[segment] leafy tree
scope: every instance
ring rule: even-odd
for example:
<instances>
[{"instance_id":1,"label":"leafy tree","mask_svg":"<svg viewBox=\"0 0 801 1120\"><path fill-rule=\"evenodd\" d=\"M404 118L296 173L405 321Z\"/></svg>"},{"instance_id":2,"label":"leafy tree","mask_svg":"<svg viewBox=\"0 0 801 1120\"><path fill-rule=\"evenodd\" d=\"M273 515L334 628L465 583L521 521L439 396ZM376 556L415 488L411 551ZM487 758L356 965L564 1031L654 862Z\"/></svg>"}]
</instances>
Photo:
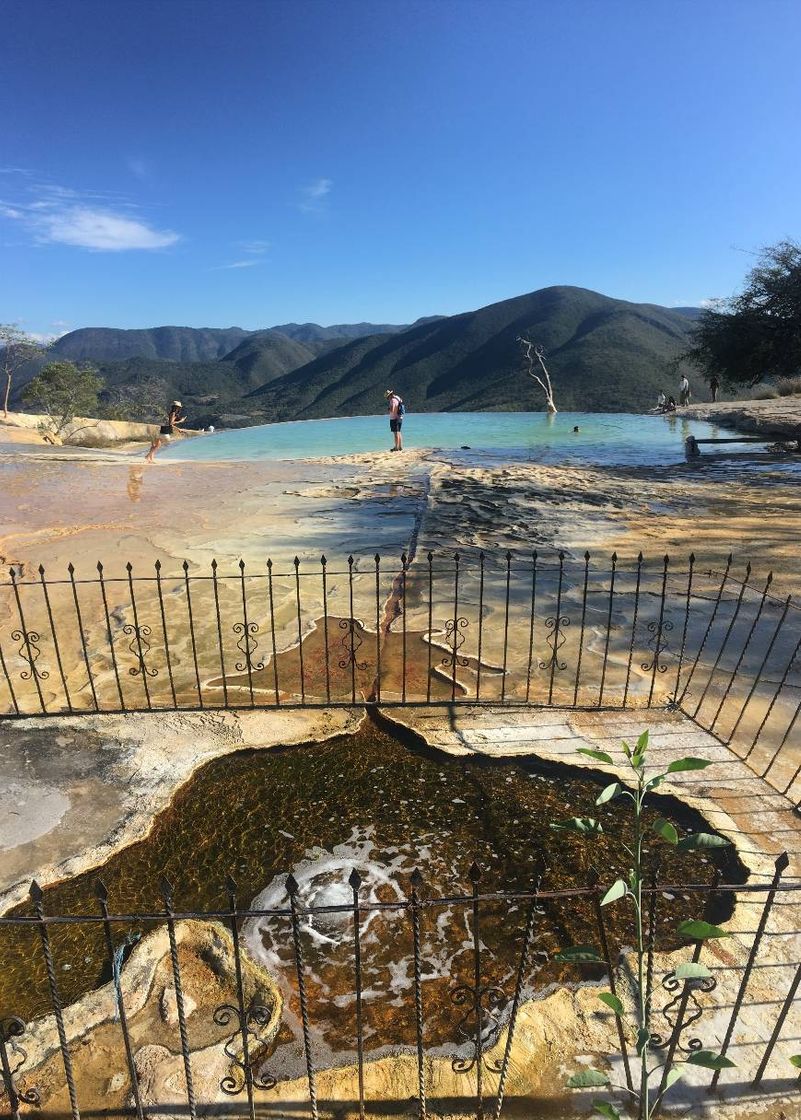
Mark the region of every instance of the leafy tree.
<instances>
[{"instance_id":1,"label":"leafy tree","mask_svg":"<svg viewBox=\"0 0 801 1120\"><path fill-rule=\"evenodd\" d=\"M686 355L710 377L714 374L729 383L753 385L762 379L793 375L801 372L801 245L791 240L784 240L763 250L756 265L748 275L744 289L740 294L718 301L703 312L694 333L694 344Z\"/></svg>"},{"instance_id":2,"label":"leafy tree","mask_svg":"<svg viewBox=\"0 0 801 1120\"><path fill-rule=\"evenodd\" d=\"M52 433L61 437L77 415L90 416L97 412L99 392L104 384L92 367L78 367L67 361L57 361L47 364L25 389L23 397L26 402L42 410L48 417L45 427Z\"/></svg>"},{"instance_id":3,"label":"leafy tree","mask_svg":"<svg viewBox=\"0 0 801 1120\"><path fill-rule=\"evenodd\" d=\"M4 419L8 418L8 404L14 377L21 367L34 358L42 354L46 349L44 345L31 338L15 324L0 324L0 366L5 377L3 411Z\"/></svg>"},{"instance_id":4,"label":"leafy tree","mask_svg":"<svg viewBox=\"0 0 801 1120\"><path fill-rule=\"evenodd\" d=\"M110 419L148 423L163 421L167 408L167 403L170 398L170 387L166 381L160 378L149 377L143 380L104 389L101 395L101 414Z\"/></svg>"}]
</instances>

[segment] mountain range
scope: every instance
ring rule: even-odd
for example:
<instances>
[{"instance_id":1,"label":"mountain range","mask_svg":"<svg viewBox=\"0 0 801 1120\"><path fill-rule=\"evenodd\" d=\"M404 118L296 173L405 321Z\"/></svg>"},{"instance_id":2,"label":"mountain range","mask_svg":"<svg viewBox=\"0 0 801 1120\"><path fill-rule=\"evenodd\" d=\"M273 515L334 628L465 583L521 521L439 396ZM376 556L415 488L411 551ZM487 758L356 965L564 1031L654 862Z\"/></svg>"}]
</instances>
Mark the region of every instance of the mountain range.
<instances>
[{"instance_id":1,"label":"mountain range","mask_svg":"<svg viewBox=\"0 0 801 1120\"><path fill-rule=\"evenodd\" d=\"M699 310L627 302L577 287L556 285L459 315L429 317L408 325L358 323L327 326L291 323L263 330L169 327L135 330L85 328L65 335L52 346L51 355L95 364L110 390L124 390L150 382L165 399L175 395L183 401L192 423L229 426L270 421L381 412L384 407L383 389L393 387L404 397L409 413L448 410L534 410L543 408L541 389L522 371L518 337L526 335L544 348L559 408L564 411L638 411L651 406L659 389L672 392Z\"/></svg>"}]
</instances>

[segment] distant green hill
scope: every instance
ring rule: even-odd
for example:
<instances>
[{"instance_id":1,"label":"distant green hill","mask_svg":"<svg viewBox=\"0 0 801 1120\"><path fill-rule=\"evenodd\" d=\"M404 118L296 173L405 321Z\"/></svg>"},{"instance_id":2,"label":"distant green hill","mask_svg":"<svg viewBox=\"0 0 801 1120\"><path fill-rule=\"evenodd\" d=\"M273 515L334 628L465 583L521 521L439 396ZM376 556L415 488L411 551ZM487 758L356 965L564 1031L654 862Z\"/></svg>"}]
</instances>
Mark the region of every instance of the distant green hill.
<instances>
[{"instance_id":1,"label":"distant green hill","mask_svg":"<svg viewBox=\"0 0 801 1120\"><path fill-rule=\"evenodd\" d=\"M363 323L322 328L314 324L290 324L264 331L162 327L138 331L86 328L62 337L53 348L53 356L95 363L106 382L109 400L146 384L150 400L182 399L191 423L231 426L277 420L382 412L385 388L394 387L403 395L410 413L447 410L537 410L543 407L542 391L522 372L517 337L525 334L544 347L561 411L637 411L652 407L659 389L676 393L678 356L685 350L699 310L630 303L576 287L550 287L456 316L424 318L407 328ZM22 387L31 371L23 373L15 386L17 404Z\"/></svg>"},{"instance_id":2,"label":"distant green hill","mask_svg":"<svg viewBox=\"0 0 801 1120\"><path fill-rule=\"evenodd\" d=\"M207 361L220 359L251 333L239 327L221 329L163 326L148 329L82 328L64 335L54 344L52 351L60 357L72 361L115 361L138 357L181 362Z\"/></svg>"},{"instance_id":3,"label":"distant green hill","mask_svg":"<svg viewBox=\"0 0 801 1120\"><path fill-rule=\"evenodd\" d=\"M355 339L254 391L245 403L258 401L263 412L275 419L303 418L368 413L383 410L383 389L393 387L403 395L410 411L475 410L521 410L542 408L542 392L521 372L517 336L526 334L545 348L558 406L563 410L624 411L651 407L660 388L669 393L679 378L672 363L686 347L693 318L684 311L617 300L577 287L551 287L460 315L429 321L400 333Z\"/></svg>"}]
</instances>

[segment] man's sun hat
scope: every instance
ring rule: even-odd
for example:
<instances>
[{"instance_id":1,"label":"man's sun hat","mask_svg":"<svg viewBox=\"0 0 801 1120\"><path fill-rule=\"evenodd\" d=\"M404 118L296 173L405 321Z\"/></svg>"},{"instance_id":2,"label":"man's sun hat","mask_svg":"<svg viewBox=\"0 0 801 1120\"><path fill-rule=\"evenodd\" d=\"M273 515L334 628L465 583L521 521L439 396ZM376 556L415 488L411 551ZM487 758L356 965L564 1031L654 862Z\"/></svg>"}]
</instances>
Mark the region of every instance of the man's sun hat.
<instances>
[{"instance_id":1,"label":"man's sun hat","mask_svg":"<svg viewBox=\"0 0 801 1120\"><path fill-rule=\"evenodd\" d=\"M393 395L394 391L395 390L389 389L388 388L385 392L385 396L389 397Z\"/></svg>"},{"instance_id":2,"label":"man's sun hat","mask_svg":"<svg viewBox=\"0 0 801 1120\"><path fill-rule=\"evenodd\" d=\"M174 400L172 403L178 407L182 407L182 402L179 400Z\"/></svg>"}]
</instances>

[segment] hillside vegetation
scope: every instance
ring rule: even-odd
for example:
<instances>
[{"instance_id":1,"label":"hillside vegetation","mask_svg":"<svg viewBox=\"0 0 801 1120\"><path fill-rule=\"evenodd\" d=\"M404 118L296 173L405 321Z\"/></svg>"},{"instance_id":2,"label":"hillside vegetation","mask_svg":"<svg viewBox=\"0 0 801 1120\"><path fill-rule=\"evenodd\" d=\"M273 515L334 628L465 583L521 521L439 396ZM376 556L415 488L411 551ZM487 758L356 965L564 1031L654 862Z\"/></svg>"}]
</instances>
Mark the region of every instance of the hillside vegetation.
<instances>
[{"instance_id":1,"label":"hillside vegetation","mask_svg":"<svg viewBox=\"0 0 801 1120\"><path fill-rule=\"evenodd\" d=\"M540 409L542 392L520 372L518 336L525 334L544 346L561 410L618 411L638 410L652 406L660 387L669 392L678 378L674 363L687 346L693 318L685 312L611 299L591 291L572 287L552 287L464 314L428 322L398 334L357 339L254 391L250 397L275 419L303 418L370 413L383 408L383 390L390 386L402 393L410 411Z\"/></svg>"},{"instance_id":2,"label":"hillside vegetation","mask_svg":"<svg viewBox=\"0 0 801 1120\"><path fill-rule=\"evenodd\" d=\"M565 286L547 288L459 315L423 319L408 327L348 323L326 328L311 324L289 324L262 331L162 327L138 331L86 328L62 337L50 351L59 357L94 363L105 381L110 402L146 387L148 400L181 399L192 423L234 426L276 420L373 413L383 410L386 386L401 392L411 413L448 410L537 410L543 407L541 390L522 373L517 336L526 335L545 348L560 410L638 411L652 406L659 389L676 393L679 357L687 348L698 309L673 309L612 299L590 290Z\"/></svg>"}]
</instances>

